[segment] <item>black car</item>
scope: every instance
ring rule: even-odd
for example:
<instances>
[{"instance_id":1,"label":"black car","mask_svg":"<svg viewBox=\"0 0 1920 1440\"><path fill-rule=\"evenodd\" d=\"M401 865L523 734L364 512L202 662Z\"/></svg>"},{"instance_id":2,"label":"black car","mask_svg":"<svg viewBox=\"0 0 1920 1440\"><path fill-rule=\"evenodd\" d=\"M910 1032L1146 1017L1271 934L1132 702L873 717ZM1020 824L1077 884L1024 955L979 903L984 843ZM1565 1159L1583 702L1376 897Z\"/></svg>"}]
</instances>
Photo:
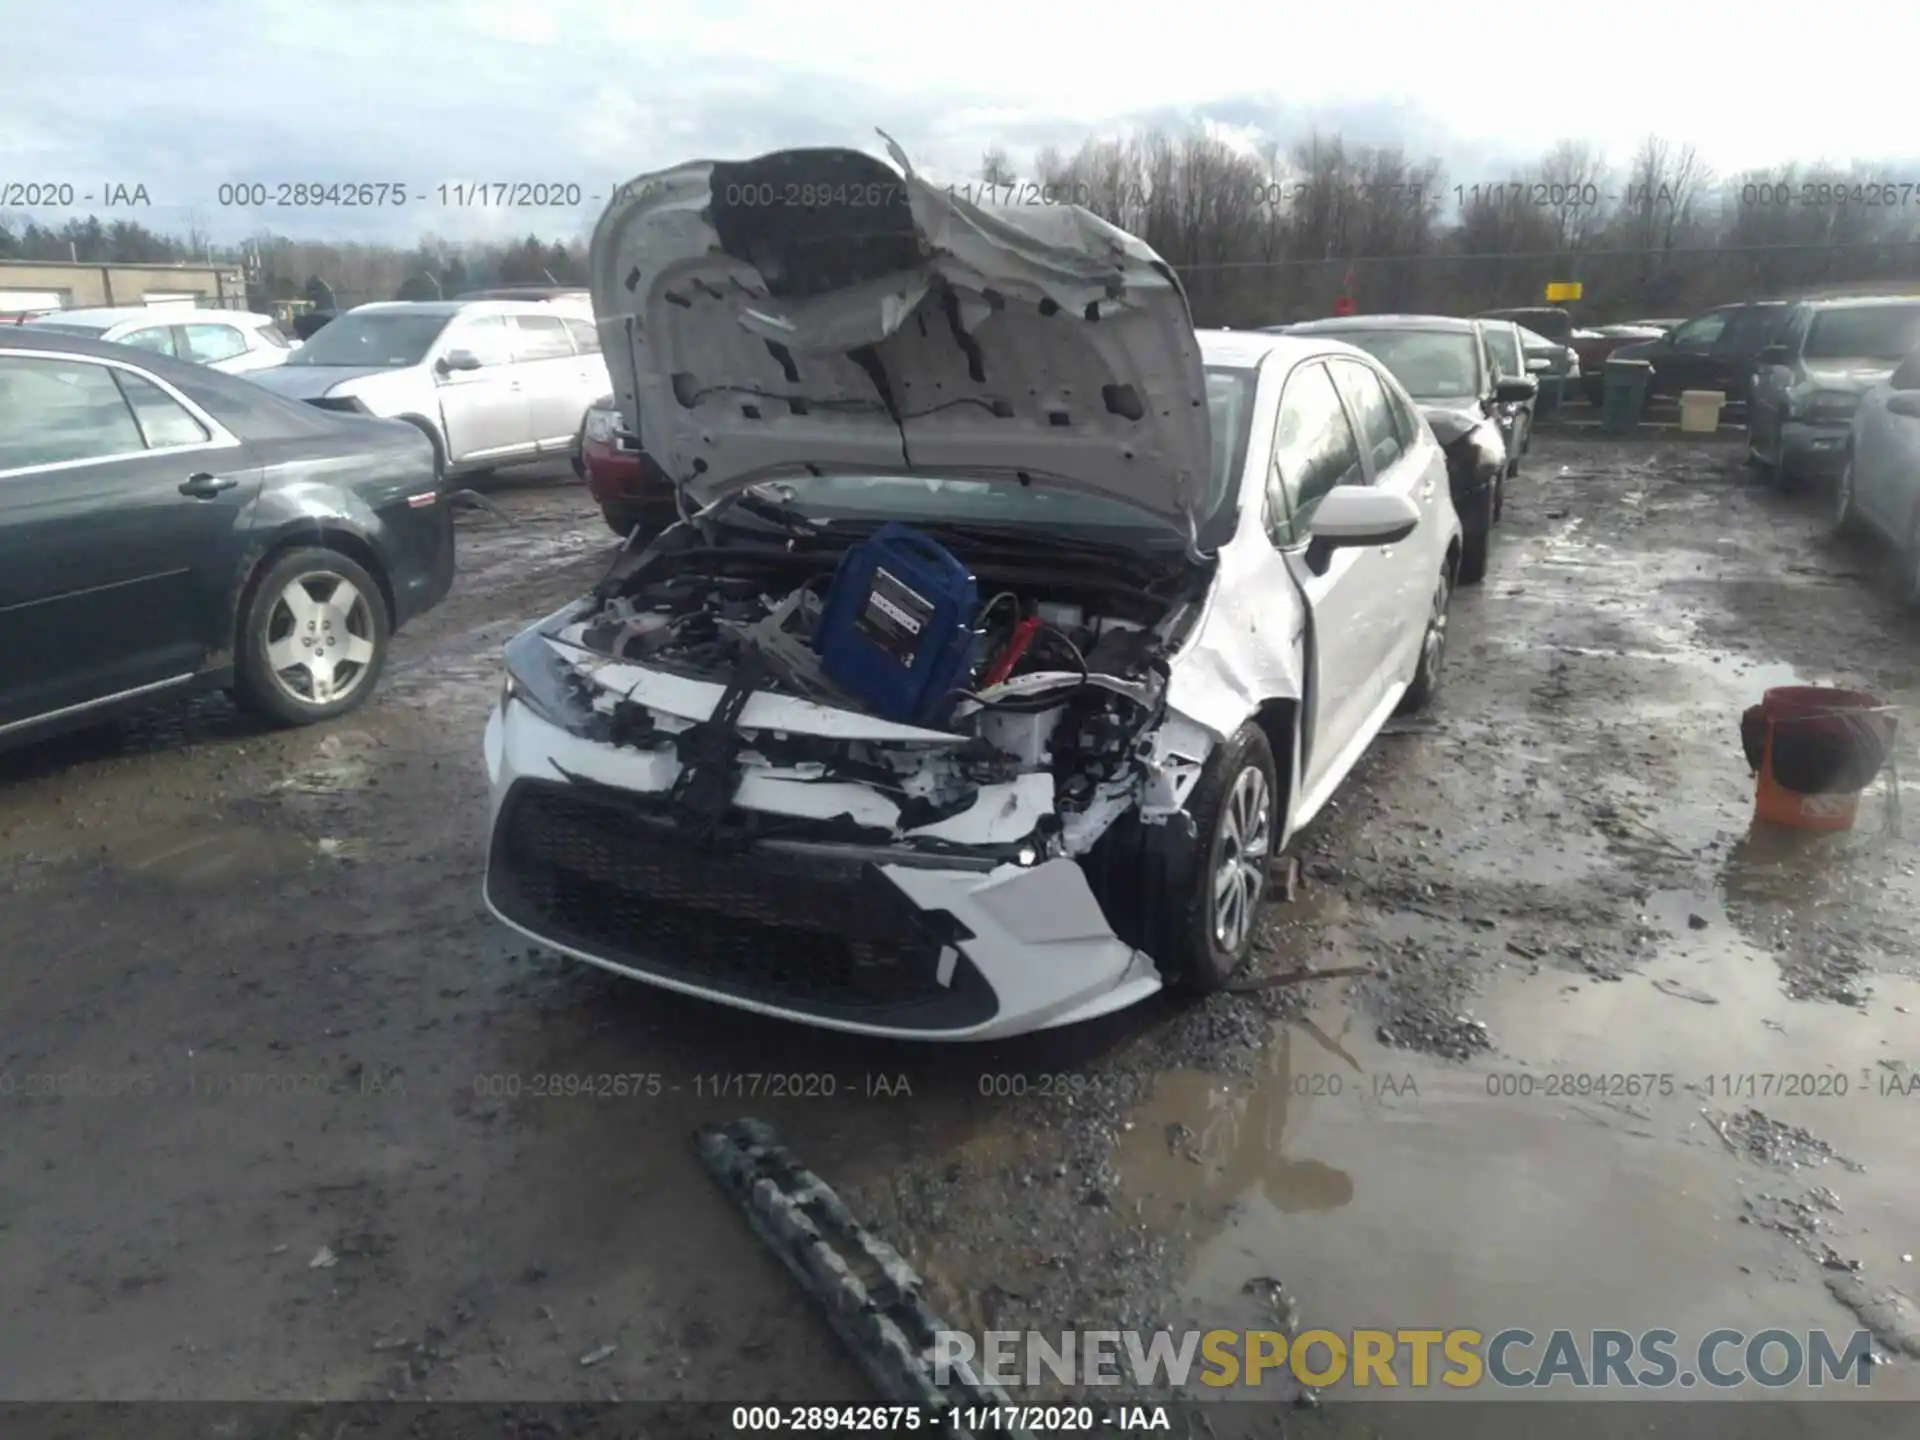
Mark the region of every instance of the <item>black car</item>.
<instances>
[{"instance_id":1,"label":"black car","mask_svg":"<svg viewBox=\"0 0 1920 1440\"><path fill-rule=\"evenodd\" d=\"M429 440L410 424L322 410L271 394L247 380L117 344L11 328L0 334L0 669L0 746L91 720L134 702L206 688L229 687L245 706L279 723L301 724L335 716L364 702L378 677L392 632L445 597L454 569L453 527Z\"/></svg>"},{"instance_id":2,"label":"black car","mask_svg":"<svg viewBox=\"0 0 1920 1440\"><path fill-rule=\"evenodd\" d=\"M1745 402L1754 365L1762 349L1779 333L1791 306L1785 300L1759 300L1720 306L1690 318L1660 336L1623 344L1610 351L1611 360L1645 360L1653 366L1648 395L1676 396L1687 390L1720 391L1732 402Z\"/></svg>"},{"instance_id":3,"label":"black car","mask_svg":"<svg viewBox=\"0 0 1920 1440\"><path fill-rule=\"evenodd\" d=\"M1453 502L1465 534L1459 576L1463 583L1478 582L1485 574L1493 526L1501 514L1509 462L1504 435L1508 420L1503 410L1535 398L1538 384L1530 377L1498 377L1480 328L1473 320L1438 316L1372 315L1323 319L1283 328L1286 333L1327 335L1365 350L1389 369L1413 397L1446 453Z\"/></svg>"}]
</instances>

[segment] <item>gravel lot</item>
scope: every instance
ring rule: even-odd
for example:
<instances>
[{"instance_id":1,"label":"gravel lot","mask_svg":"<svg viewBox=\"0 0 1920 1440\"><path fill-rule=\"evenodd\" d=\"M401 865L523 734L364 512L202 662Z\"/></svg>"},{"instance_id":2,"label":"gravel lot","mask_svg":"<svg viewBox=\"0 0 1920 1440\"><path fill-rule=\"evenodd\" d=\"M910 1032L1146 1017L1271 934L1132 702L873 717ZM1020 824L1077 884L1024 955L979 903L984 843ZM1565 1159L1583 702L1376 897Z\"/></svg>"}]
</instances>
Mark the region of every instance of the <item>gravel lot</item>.
<instances>
[{"instance_id":1,"label":"gravel lot","mask_svg":"<svg viewBox=\"0 0 1920 1440\"><path fill-rule=\"evenodd\" d=\"M1920 1083L1920 961L1914 824L1893 830L1884 778L1850 834L1810 839L1754 833L1737 716L1766 686L1803 680L1862 685L1905 707L1920 693L1920 627L1901 611L1879 556L1828 541L1820 497L1781 499L1750 484L1737 445L1540 438L1510 495L1488 582L1458 599L1447 689L1434 715L1385 737L1302 847L1298 898L1269 912L1262 970L1370 963L1372 975L1189 1004L1168 998L1084 1028L991 1047L917 1049L817 1034L636 987L519 945L480 906L485 787L478 746L504 639L596 579L613 546L576 485L535 477L494 490L510 518L462 517L462 572L450 601L400 637L381 693L359 714L309 732L262 733L217 698L0 756L0 1398L851 1399L868 1391L816 1316L698 1169L687 1136L703 1120L758 1113L923 1270L949 1318L972 1327L1301 1324L1854 1329L1830 1276L1920 1291ZM736 1075L775 1072L832 1078L832 1098L754 1099ZM549 1077L644 1076L637 1097L583 1097ZM1912 1366L1894 1366L1874 1392L1920 1396ZM1816 1095L1782 1094L1775 1075L1832 1075ZM1920 776L1911 725L1898 768Z\"/></svg>"}]
</instances>

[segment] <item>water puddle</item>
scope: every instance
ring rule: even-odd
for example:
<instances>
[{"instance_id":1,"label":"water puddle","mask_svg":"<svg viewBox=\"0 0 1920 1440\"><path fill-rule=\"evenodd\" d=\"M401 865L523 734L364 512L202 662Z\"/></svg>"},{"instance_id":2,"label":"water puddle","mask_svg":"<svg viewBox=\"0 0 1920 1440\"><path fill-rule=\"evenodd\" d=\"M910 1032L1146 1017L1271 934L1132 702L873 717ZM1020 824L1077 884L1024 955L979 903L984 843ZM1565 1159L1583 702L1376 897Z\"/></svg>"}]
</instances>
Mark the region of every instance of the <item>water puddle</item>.
<instances>
[{"instance_id":1,"label":"water puddle","mask_svg":"<svg viewBox=\"0 0 1920 1440\"><path fill-rule=\"evenodd\" d=\"M101 859L128 875L188 887L220 887L240 880L264 878L302 870L320 861L351 858L355 850L349 841L329 840L313 842L289 833L250 826L227 824L216 829L192 830L173 825L160 829L135 829L115 836L103 847Z\"/></svg>"},{"instance_id":2,"label":"water puddle","mask_svg":"<svg viewBox=\"0 0 1920 1440\"><path fill-rule=\"evenodd\" d=\"M306 754L270 787L273 791L317 795L337 795L357 792L368 787L377 768L383 763L379 743L370 732L363 730L332 730L322 735Z\"/></svg>"},{"instance_id":3,"label":"water puddle","mask_svg":"<svg viewBox=\"0 0 1920 1440\"><path fill-rule=\"evenodd\" d=\"M1772 955L1744 940L1715 896L1670 890L1649 896L1637 920L1653 955L1643 972L1601 982L1557 970L1501 973L1469 1012L1493 1037L1493 1050L1463 1065L1382 1045L1375 1024L1341 1001L1320 1005L1306 1022L1280 1024L1251 1079L1179 1071L1161 1076L1122 1137L1118 1163L1141 1219L1188 1244L1185 1324L1272 1327L1276 1281L1301 1326L1665 1327L1693 1337L1720 1326L1854 1328L1825 1287L1822 1254L1856 1262L1867 1280L1915 1289L1920 1227L1909 1184L1920 1165L1920 983L1876 975L1868 1011L1787 1000Z\"/></svg>"}]
</instances>

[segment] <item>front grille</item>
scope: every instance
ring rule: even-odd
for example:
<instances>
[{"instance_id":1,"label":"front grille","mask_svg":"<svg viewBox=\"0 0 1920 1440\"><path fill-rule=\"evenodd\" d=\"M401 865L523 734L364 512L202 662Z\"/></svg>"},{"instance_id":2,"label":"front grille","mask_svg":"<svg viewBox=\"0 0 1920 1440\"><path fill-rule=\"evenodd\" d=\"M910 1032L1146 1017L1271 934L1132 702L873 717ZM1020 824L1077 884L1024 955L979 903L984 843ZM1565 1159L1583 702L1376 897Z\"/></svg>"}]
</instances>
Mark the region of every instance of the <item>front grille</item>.
<instances>
[{"instance_id":1,"label":"front grille","mask_svg":"<svg viewBox=\"0 0 1920 1440\"><path fill-rule=\"evenodd\" d=\"M932 1031L969 1028L991 1018L997 1008L991 988L962 954L946 987L936 978L944 942L960 932L950 917L920 913L872 865L859 861L802 857L754 846L695 849L667 817L617 795L597 795L574 786L522 781L509 792L495 830L487 880L489 899L504 917L559 944L648 974L815 1015Z\"/></svg>"}]
</instances>

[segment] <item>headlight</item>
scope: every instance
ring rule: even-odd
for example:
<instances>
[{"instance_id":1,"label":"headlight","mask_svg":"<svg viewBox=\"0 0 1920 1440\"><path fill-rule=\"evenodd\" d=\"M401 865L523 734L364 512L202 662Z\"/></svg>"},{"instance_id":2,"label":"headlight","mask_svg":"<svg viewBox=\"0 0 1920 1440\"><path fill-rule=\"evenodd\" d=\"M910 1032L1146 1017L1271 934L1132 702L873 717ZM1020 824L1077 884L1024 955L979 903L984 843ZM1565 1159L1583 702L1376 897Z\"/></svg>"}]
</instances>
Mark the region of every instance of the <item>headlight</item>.
<instances>
[{"instance_id":1,"label":"headlight","mask_svg":"<svg viewBox=\"0 0 1920 1440\"><path fill-rule=\"evenodd\" d=\"M619 411L611 408L594 408L587 411L585 425L585 438L589 441L602 444L611 444L618 428L619 420Z\"/></svg>"},{"instance_id":2,"label":"headlight","mask_svg":"<svg viewBox=\"0 0 1920 1440\"><path fill-rule=\"evenodd\" d=\"M536 627L523 633L507 644L504 655L506 668L500 699L503 715L509 702L518 702L552 725L574 730L589 714L573 675Z\"/></svg>"}]
</instances>

